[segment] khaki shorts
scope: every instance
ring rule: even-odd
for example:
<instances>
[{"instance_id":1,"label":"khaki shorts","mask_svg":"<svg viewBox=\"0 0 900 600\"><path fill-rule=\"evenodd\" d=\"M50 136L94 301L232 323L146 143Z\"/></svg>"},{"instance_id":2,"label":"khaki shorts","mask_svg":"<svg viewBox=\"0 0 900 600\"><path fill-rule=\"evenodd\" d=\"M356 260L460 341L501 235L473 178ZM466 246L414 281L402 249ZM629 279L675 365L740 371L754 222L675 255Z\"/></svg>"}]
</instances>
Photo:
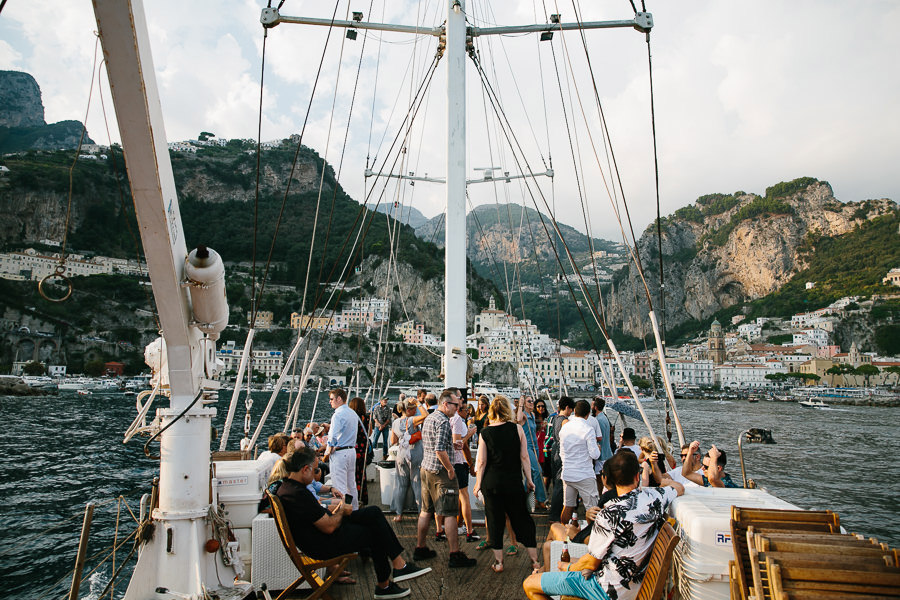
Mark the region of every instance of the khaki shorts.
<instances>
[{"instance_id":1,"label":"khaki shorts","mask_svg":"<svg viewBox=\"0 0 900 600\"><path fill-rule=\"evenodd\" d=\"M563 481L564 507L577 507L577 496L580 495L586 509L598 505L599 499L596 478L590 478L574 482L567 481Z\"/></svg>"},{"instance_id":2,"label":"khaki shorts","mask_svg":"<svg viewBox=\"0 0 900 600\"><path fill-rule=\"evenodd\" d=\"M438 473L433 473L424 469L420 469L421 483L422 512L435 513L441 516L457 516L459 512L459 501L458 497L459 491L458 483L455 478L451 479L445 468Z\"/></svg>"}]
</instances>

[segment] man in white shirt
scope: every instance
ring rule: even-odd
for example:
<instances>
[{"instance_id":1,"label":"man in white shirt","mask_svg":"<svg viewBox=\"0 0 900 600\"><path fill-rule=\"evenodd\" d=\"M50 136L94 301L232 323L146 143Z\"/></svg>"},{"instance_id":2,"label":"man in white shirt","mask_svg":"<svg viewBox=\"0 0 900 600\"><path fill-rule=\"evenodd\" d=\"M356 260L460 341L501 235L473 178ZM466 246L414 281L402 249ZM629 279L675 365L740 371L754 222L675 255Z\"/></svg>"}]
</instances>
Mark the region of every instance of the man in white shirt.
<instances>
[{"instance_id":1,"label":"man in white shirt","mask_svg":"<svg viewBox=\"0 0 900 600\"><path fill-rule=\"evenodd\" d=\"M695 470L698 475L702 475L703 473L701 458L699 448L694 449L694 455L690 454L691 449L689 444L684 444L681 448L680 457L682 462L682 466L677 466L667 472L668 476L685 487L701 487L683 475L683 465L693 463L693 466L700 466Z\"/></svg>"},{"instance_id":2,"label":"man in white shirt","mask_svg":"<svg viewBox=\"0 0 900 600\"><path fill-rule=\"evenodd\" d=\"M455 470L459 489L460 508L465 525L466 540L469 542L481 540L475 531L472 519L472 513L468 490L469 476L474 474L474 461L472 461L468 445L469 441L476 431L475 425L467 425L469 405L462 399L456 414L450 420L454 450L452 462Z\"/></svg>"},{"instance_id":3,"label":"man in white shirt","mask_svg":"<svg viewBox=\"0 0 900 600\"><path fill-rule=\"evenodd\" d=\"M328 435L327 444L323 459L329 462L333 488L338 490L341 494L352 496L352 507L354 511L359 508L355 476L356 453L355 449L358 429L360 422L358 415L347 405L347 395L345 390L339 388L329 391L329 399L331 406L335 411L331 419L331 425Z\"/></svg>"},{"instance_id":4,"label":"man in white shirt","mask_svg":"<svg viewBox=\"0 0 900 600\"><path fill-rule=\"evenodd\" d=\"M574 413L560 431L560 454L562 461L561 479L563 483L564 507L560 519L562 523L567 523L577 504L577 498L580 493L586 509L598 505L599 495L592 462L600 457L600 451L594 430L585 419L590 415L590 404L584 400L580 400L575 403Z\"/></svg>"},{"instance_id":5,"label":"man in white shirt","mask_svg":"<svg viewBox=\"0 0 900 600\"><path fill-rule=\"evenodd\" d=\"M619 448L627 448L636 454L639 460L641 456L641 448L636 442L636 433L634 429L630 427L627 427L623 429L620 439Z\"/></svg>"}]
</instances>

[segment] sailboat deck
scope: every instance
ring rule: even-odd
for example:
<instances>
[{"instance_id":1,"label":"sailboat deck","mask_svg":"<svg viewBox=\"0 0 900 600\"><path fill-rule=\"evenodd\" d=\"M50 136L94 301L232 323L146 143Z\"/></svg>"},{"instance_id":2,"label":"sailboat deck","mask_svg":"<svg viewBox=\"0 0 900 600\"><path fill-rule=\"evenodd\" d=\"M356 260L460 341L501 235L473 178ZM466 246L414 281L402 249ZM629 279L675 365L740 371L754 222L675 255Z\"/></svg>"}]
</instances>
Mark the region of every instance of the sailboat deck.
<instances>
[{"instance_id":1,"label":"sailboat deck","mask_svg":"<svg viewBox=\"0 0 900 600\"><path fill-rule=\"evenodd\" d=\"M435 527L432 523L426 545L437 552L436 558L416 563L433 568L432 572L421 577L403 582L401 586L410 588L412 598L467 600L525 598L521 584L532 571L531 562L523 546L518 544L518 554L514 556L504 556L504 572L497 574L489 568L494 558L491 550L476 551L477 542L468 543L461 539L461 550L479 562L472 568L452 569L448 568L449 552L448 542L434 542ZM375 584L375 575L370 561L357 558L350 562L349 569L357 583L353 585L333 585L329 591L334 600L371 600ZM394 523L390 518L394 515L385 513L405 550L404 557L410 559L416 544L416 528L417 514L404 514L401 523ZM533 514L537 531L538 547L545 540L550 527L546 514ZM370 505L380 506L380 492L378 484L369 482ZM485 525L475 516L477 532L482 538L486 537ZM310 591L296 593L296 597L301 597ZM504 541L504 548L509 546L508 535Z\"/></svg>"}]
</instances>

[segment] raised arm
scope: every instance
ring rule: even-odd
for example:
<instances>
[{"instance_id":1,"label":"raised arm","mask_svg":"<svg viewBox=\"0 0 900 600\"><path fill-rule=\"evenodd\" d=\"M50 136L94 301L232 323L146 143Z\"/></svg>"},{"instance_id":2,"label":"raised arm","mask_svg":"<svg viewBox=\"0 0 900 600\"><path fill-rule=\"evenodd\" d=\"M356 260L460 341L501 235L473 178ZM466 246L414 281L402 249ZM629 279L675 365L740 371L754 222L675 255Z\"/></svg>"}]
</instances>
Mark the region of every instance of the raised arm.
<instances>
[{"instance_id":1,"label":"raised arm","mask_svg":"<svg viewBox=\"0 0 900 600\"><path fill-rule=\"evenodd\" d=\"M688 453L687 457L683 463L682 471L682 475L687 479L702 486L703 485L702 476L696 473L697 467L694 463L694 455L698 452L700 445L699 441L694 440L690 445L687 452Z\"/></svg>"}]
</instances>

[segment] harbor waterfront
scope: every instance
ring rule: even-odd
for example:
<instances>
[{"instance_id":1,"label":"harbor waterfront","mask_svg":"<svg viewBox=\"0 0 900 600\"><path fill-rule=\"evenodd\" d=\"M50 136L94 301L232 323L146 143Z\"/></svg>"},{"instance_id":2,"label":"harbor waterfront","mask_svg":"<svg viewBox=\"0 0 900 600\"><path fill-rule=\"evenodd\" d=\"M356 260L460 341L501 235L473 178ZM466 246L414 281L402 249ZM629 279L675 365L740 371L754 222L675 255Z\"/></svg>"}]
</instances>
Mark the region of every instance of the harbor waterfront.
<instances>
[{"instance_id":1,"label":"harbor waterfront","mask_svg":"<svg viewBox=\"0 0 900 600\"><path fill-rule=\"evenodd\" d=\"M0 442L0 527L4 533L0 545L0 567L9 595L26 598L59 598L68 590L86 502L104 503L94 513L86 574L107 554L114 541L118 496L123 496L132 512L138 513L141 494L149 492L158 463L143 454L144 437L122 445L122 435L135 416L134 398L117 394L81 397L66 391L54 396L0 397L0 424L4 433ZM711 442L728 451L728 471L737 482L741 478L736 439L741 431L755 426L772 430L776 445L743 444L748 475L776 496L806 509L830 509L840 514L842 524L850 531L866 534L892 546L900 546L900 532L896 498L900 467L894 451L900 444L897 408L848 406L811 411L793 403L682 399L677 403L688 440L699 439L706 450ZM81 598L98 593L106 585L113 570L110 560L81 589ZM282 427L287 406L287 393L280 393L264 431L270 433ZM646 410L657 433L663 432L664 413L661 402L647 403ZM231 393L221 392L214 426L221 431ZM119 542L134 529L134 522L123 505L120 512ZM270 394L256 393L251 411L254 429ZM300 419L309 419L315 394L306 394L300 406ZM119 578L114 597L123 596L133 560ZM319 398L317 420L328 419L332 410ZM129 540L116 552L117 568L132 546ZM231 434L235 447L241 435L237 418ZM629 419L627 424L642 432L642 423ZM236 417L244 416L242 396ZM149 450L155 455L159 445L154 442Z\"/></svg>"}]
</instances>

